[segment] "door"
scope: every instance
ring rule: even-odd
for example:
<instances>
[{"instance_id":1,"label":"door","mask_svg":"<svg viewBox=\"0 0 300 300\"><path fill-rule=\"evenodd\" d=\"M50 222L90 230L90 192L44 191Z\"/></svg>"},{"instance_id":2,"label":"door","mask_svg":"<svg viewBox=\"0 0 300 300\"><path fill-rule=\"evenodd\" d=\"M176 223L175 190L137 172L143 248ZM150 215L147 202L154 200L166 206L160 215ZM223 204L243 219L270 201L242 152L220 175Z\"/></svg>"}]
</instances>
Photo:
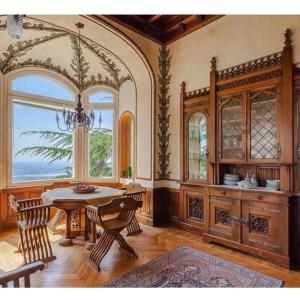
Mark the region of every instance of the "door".
<instances>
[{"instance_id":1,"label":"door","mask_svg":"<svg viewBox=\"0 0 300 300\"><path fill-rule=\"evenodd\" d=\"M219 159L224 162L238 162L246 159L245 151L246 153L246 139L245 135L246 111L245 105L244 94L230 95L232 96L220 97L218 98L219 102Z\"/></svg>"},{"instance_id":2,"label":"door","mask_svg":"<svg viewBox=\"0 0 300 300\"><path fill-rule=\"evenodd\" d=\"M214 235L235 241L240 242L241 238L240 231L240 200L228 198L226 197L210 196L209 203L209 216L210 214L209 223L209 232Z\"/></svg>"},{"instance_id":3,"label":"door","mask_svg":"<svg viewBox=\"0 0 300 300\"><path fill-rule=\"evenodd\" d=\"M242 217L241 221L242 227L242 243L248 245L265 250L285 255L288 255L288 227L287 216L284 216L285 213L282 206L274 204L258 202L259 201L248 201L244 200L242 206Z\"/></svg>"},{"instance_id":4,"label":"door","mask_svg":"<svg viewBox=\"0 0 300 300\"><path fill-rule=\"evenodd\" d=\"M246 125L248 137L248 160L253 161L266 161L271 162L280 160L280 151L278 118L279 116L278 111L280 95L280 90L278 86L265 89L253 90L248 93L248 110L247 117L248 121Z\"/></svg>"},{"instance_id":5,"label":"door","mask_svg":"<svg viewBox=\"0 0 300 300\"><path fill-rule=\"evenodd\" d=\"M204 194L200 193L196 191L184 191L185 207L185 219L188 224L204 229L208 229L208 196Z\"/></svg>"}]
</instances>

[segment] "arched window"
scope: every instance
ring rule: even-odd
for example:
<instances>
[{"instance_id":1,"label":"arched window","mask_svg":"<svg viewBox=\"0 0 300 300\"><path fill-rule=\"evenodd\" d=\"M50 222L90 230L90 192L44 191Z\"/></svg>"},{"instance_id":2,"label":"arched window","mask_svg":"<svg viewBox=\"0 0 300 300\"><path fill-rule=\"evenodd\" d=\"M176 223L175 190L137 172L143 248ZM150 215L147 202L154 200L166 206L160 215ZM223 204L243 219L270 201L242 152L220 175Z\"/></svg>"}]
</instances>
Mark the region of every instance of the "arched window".
<instances>
[{"instance_id":1,"label":"arched window","mask_svg":"<svg viewBox=\"0 0 300 300\"><path fill-rule=\"evenodd\" d=\"M62 83L52 77L37 75L28 74L15 77L9 81L9 96L11 111L11 138L10 163L11 167L10 182L13 183L51 180L65 178L74 178L74 172L73 163L74 151L73 134L59 130L56 123L56 110L62 110L65 105L72 109L75 104L75 99L74 94Z\"/></svg>"},{"instance_id":2,"label":"arched window","mask_svg":"<svg viewBox=\"0 0 300 300\"><path fill-rule=\"evenodd\" d=\"M87 100L87 106L89 110L93 110L95 113L95 128L100 127L100 129L90 132L88 136L88 168L86 176L89 178L101 178L108 179L115 178L115 170L116 160L115 155L116 151L115 140L115 126L116 104L116 100L113 92L96 89L98 90L88 93Z\"/></svg>"}]
</instances>

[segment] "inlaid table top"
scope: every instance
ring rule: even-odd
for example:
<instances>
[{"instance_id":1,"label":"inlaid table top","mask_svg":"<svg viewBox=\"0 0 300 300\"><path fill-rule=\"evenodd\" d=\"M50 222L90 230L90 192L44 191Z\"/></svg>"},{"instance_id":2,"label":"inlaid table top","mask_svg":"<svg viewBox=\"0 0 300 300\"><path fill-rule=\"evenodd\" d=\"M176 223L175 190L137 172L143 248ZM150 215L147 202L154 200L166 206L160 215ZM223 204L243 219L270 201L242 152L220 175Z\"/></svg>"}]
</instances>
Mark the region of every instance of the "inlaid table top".
<instances>
[{"instance_id":1,"label":"inlaid table top","mask_svg":"<svg viewBox=\"0 0 300 300\"><path fill-rule=\"evenodd\" d=\"M101 204L106 201L113 198L122 196L125 191L112 188L108 187L97 187L94 193L80 194L76 193L70 188L60 188L54 189L50 191L44 192L41 196L45 204L57 204L60 202L84 202L87 204Z\"/></svg>"}]
</instances>

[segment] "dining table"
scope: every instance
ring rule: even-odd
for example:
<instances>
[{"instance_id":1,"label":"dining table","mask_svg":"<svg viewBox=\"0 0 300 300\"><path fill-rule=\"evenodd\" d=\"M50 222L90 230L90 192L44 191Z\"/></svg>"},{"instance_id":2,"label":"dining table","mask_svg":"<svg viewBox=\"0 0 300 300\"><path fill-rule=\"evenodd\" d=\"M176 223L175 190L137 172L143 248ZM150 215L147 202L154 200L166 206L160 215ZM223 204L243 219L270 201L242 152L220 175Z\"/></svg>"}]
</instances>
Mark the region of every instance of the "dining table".
<instances>
[{"instance_id":1,"label":"dining table","mask_svg":"<svg viewBox=\"0 0 300 300\"><path fill-rule=\"evenodd\" d=\"M124 195L125 191L109 187L98 186L94 192L88 193L77 193L71 188L59 188L51 190L44 192L41 196L45 204L51 204L54 208L60 209L64 211L66 216L65 235L63 239L58 243L62 246L73 246L73 240L80 241L84 241L88 240L88 223L86 217L82 218L82 213L84 206L88 204L99 205L103 204L109 201L114 198L121 197Z\"/></svg>"}]
</instances>

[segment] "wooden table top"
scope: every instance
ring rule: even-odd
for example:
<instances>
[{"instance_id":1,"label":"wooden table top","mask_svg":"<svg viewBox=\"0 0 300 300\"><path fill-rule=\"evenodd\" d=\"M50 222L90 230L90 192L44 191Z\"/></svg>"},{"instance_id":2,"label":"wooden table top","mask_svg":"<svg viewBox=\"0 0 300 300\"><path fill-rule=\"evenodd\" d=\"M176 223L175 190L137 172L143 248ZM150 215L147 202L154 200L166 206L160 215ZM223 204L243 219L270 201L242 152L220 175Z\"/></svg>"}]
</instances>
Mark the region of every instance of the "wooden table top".
<instances>
[{"instance_id":1,"label":"wooden table top","mask_svg":"<svg viewBox=\"0 0 300 300\"><path fill-rule=\"evenodd\" d=\"M106 201L110 199L122 196L125 192L124 190L120 190L108 187L97 187L96 192L85 194L80 194L76 193L70 188L62 188L54 189L50 191L44 192L41 196L45 204L54 204L61 202L76 202L90 204L101 204Z\"/></svg>"}]
</instances>

